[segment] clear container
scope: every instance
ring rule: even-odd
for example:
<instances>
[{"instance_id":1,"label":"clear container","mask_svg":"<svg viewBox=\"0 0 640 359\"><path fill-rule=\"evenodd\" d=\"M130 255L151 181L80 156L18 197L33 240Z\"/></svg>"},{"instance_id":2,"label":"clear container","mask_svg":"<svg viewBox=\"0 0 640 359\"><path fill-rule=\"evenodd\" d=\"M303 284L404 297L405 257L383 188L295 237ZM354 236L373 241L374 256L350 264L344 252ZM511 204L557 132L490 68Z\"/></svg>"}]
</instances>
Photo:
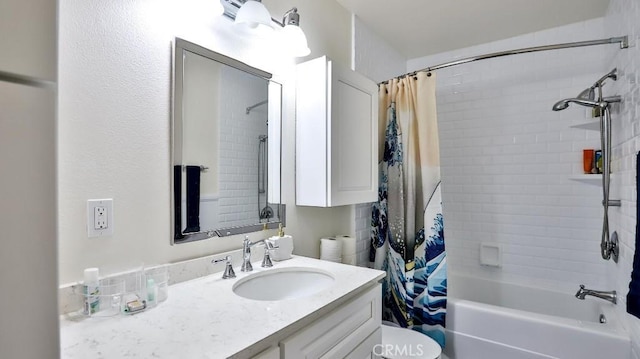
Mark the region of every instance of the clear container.
<instances>
[{"instance_id":1,"label":"clear container","mask_svg":"<svg viewBox=\"0 0 640 359\"><path fill-rule=\"evenodd\" d=\"M169 277L166 265L161 267L152 268L145 271L145 275L146 279L145 283L146 295L147 300L150 301L150 305L158 304L167 300L168 296L168 291ZM149 286L156 286L154 288Z\"/></svg>"},{"instance_id":2,"label":"clear container","mask_svg":"<svg viewBox=\"0 0 640 359\"><path fill-rule=\"evenodd\" d=\"M82 297L84 303L89 297L98 299L99 303L95 312L91 313L85 313L86 316L101 317L106 317L118 315L123 312L123 298L126 292L126 284L124 280L118 279L101 279L98 284L98 294L88 294L86 293L84 284L80 284L74 287L74 293Z\"/></svg>"}]
</instances>

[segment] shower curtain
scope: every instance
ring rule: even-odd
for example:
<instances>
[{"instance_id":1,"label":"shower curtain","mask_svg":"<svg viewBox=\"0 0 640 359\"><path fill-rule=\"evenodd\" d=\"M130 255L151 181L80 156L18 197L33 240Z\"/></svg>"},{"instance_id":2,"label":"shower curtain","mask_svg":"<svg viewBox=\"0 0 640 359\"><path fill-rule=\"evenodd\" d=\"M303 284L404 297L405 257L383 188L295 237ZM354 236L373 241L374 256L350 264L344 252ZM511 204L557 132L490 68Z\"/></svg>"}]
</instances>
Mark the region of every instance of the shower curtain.
<instances>
[{"instance_id":1,"label":"shower curtain","mask_svg":"<svg viewBox=\"0 0 640 359\"><path fill-rule=\"evenodd\" d=\"M444 347L444 331L446 311L447 280L440 184L440 167L435 92L436 75L421 72L415 75L392 80L386 85L381 85L379 92L380 105L379 134L379 201L373 204L370 259L374 268L386 271L387 275L383 283L383 319L423 333L431 337Z\"/></svg>"}]
</instances>

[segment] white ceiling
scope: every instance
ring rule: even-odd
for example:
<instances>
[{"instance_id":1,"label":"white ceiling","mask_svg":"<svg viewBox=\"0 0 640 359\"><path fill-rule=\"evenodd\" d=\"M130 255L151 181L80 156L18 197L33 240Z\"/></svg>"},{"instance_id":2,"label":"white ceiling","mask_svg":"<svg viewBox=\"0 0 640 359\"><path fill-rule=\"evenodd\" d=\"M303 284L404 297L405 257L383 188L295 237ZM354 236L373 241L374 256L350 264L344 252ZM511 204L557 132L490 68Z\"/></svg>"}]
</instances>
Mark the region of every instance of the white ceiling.
<instances>
[{"instance_id":1,"label":"white ceiling","mask_svg":"<svg viewBox=\"0 0 640 359\"><path fill-rule=\"evenodd\" d=\"M336 1L358 16L369 28L388 42L408 59L416 58L502 39L603 16L604 16L610 0L426 0L338 0Z\"/></svg>"}]
</instances>

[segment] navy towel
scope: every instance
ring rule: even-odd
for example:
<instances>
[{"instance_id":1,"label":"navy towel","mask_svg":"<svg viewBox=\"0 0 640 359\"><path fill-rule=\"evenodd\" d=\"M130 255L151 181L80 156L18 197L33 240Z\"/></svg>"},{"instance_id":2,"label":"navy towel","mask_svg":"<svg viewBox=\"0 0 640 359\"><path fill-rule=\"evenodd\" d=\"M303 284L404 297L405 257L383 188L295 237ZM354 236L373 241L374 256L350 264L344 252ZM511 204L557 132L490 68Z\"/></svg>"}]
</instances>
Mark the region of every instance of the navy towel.
<instances>
[{"instance_id":1,"label":"navy towel","mask_svg":"<svg viewBox=\"0 0 640 359\"><path fill-rule=\"evenodd\" d=\"M174 238L176 240L182 239L184 237L181 230L182 228L181 218L182 210L182 200L181 196L182 192L182 165L175 165L173 174L174 178Z\"/></svg>"},{"instance_id":2,"label":"navy towel","mask_svg":"<svg viewBox=\"0 0 640 359\"><path fill-rule=\"evenodd\" d=\"M200 196L200 178L201 166L186 166L186 227L183 233L200 232L199 218Z\"/></svg>"},{"instance_id":3,"label":"navy towel","mask_svg":"<svg viewBox=\"0 0 640 359\"><path fill-rule=\"evenodd\" d=\"M636 188L637 192L636 205L636 225L635 248L632 273L631 274L631 280L629 286L629 291L627 297L627 312L639 318L640 318L640 234L638 230L638 221L640 218L640 185L639 181L640 175L640 152L638 152L636 160Z\"/></svg>"}]
</instances>

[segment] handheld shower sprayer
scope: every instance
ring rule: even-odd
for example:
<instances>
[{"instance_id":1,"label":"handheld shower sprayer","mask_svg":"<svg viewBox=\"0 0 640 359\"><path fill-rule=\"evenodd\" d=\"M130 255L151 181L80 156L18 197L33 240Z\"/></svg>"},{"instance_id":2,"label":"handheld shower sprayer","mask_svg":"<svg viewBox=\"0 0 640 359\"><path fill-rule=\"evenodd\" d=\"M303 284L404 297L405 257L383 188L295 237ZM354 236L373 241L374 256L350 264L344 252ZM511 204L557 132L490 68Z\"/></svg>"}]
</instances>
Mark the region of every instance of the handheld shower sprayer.
<instances>
[{"instance_id":1,"label":"handheld shower sprayer","mask_svg":"<svg viewBox=\"0 0 640 359\"><path fill-rule=\"evenodd\" d=\"M601 243L601 254L603 259L608 260L611 258L617 263L618 259L618 245L616 231L610 239L609 229L608 210L610 206L620 206L620 201L609 200L610 187L611 139L611 124L610 103L622 102L620 96L603 97L602 92L602 88L607 79L617 80L617 69L614 69L599 79L590 87L584 90L575 98L564 99L554 104L552 110L559 111L566 109L572 103L587 107L595 108L599 108L601 142L603 167L602 179L603 199L602 203L604 208L603 219L603 227ZM596 100L596 88L599 92Z\"/></svg>"},{"instance_id":2,"label":"handheld shower sprayer","mask_svg":"<svg viewBox=\"0 0 640 359\"><path fill-rule=\"evenodd\" d=\"M610 103L619 102L621 101L620 97L616 96L606 97L599 101L585 99L580 97L582 93L576 98L563 99L554 104L552 109L555 111L560 111L568 108L570 103L573 103L587 107L599 107L604 109L608 107ZM588 89L582 92L584 93L590 89Z\"/></svg>"}]
</instances>

